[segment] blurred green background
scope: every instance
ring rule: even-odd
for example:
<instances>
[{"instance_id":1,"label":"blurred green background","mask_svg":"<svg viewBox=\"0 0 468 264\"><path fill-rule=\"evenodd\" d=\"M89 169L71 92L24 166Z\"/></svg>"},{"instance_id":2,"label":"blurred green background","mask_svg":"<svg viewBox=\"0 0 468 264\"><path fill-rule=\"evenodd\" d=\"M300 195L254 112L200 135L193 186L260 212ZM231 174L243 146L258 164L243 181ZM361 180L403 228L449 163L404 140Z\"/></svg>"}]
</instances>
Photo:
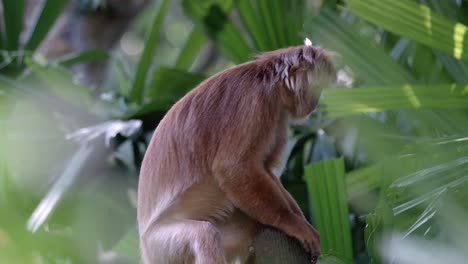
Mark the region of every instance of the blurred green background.
<instances>
[{"instance_id":1,"label":"blurred green background","mask_svg":"<svg viewBox=\"0 0 468 264\"><path fill-rule=\"evenodd\" d=\"M207 77L221 70L246 61L257 53L301 44L307 36L312 42L336 53L339 83L324 91L319 107L305 125L291 127L286 170L281 180L322 235L322 263L467 263L468 256L468 75L468 0L182 0L129 1L109 0L2 0L0 33L0 263L139 263L136 223L136 190L139 166L152 133L160 120L173 103Z\"/></svg>"}]
</instances>

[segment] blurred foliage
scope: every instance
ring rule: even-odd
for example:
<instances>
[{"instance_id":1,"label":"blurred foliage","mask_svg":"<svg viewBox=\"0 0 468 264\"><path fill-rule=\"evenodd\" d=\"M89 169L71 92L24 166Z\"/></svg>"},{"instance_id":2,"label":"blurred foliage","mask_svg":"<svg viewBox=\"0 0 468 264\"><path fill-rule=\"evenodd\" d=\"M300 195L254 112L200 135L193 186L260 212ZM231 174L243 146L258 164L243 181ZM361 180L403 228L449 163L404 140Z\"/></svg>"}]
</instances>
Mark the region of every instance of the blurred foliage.
<instances>
[{"instance_id":1,"label":"blurred foliage","mask_svg":"<svg viewBox=\"0 0 468 264\"><path fill-rule=\"evenodd\" d=\"M203 0L159 1L142 12L114 52L91 50L65 56L52 61L45 61L36 50L64 8L64 1L45 1L24 43L20 43L26 1L2 0L3 24L0 36L0 263L107 263L118 260L124 263L138 263L139 255L135 224L135 198L138 170L152 131L172 104L208 76L221 69L246 61L255 53L301 44L304 38L335 52L339 72L337 85L325 91L319 108L305 124L291 128L287 155L288 161L282 180L309 218L320 229L324 255L320 263L464 263L467 256L468 234L464 225L468 220L468 147L467 143L468 73L467 37L468 1L411 0L391 1L365 0L321 1L241 0L231 1ZM109 76L102 93L80 84L66 67L92 61L110 59ZM83 5L97 7L106 1L81 1Z\"/></svg>"}]
</instances>

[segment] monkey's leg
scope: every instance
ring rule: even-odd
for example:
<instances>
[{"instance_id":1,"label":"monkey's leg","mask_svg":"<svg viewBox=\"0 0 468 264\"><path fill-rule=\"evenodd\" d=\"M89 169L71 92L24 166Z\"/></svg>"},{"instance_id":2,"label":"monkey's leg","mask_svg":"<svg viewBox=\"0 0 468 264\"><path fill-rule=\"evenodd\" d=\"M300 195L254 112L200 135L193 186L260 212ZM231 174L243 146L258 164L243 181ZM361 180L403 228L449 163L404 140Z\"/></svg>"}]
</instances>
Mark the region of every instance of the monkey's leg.
<instances>
[{"instance_id":1,"label":"monkey's leg","mask_svg":"<svg viewBox=\"0 0 468 264\"><path fill-rule=\"evenodd\" d=\"M179 220L172 223L156 224L151 227L146 233L143 238L142 254L144 254L145 264L226 264L222 246L220 233L215 226L208 222L203 221L185 220Z\"/></svg>"},{"instance_id":2,"label":"monkey's leg","mask_svg":"<svg viewBox=\"0 0 468 264\"><path fill-rule=\"evenodd\" d=\"M254 239L260 229L263 226L248 216L237 208L225 221L215 224L217 225L222 237L222 241L226 259L230 263L253 263L254 257Z\"/></svg>"}]
</instances>

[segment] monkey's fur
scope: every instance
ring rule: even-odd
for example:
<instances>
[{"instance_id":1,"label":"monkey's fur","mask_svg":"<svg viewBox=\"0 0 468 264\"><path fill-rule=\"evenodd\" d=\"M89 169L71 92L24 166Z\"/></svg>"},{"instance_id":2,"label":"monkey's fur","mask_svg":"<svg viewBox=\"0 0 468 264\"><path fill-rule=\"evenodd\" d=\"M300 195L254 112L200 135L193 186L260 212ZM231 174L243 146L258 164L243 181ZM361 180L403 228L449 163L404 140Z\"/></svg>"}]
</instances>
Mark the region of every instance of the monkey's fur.
<instances>
[{"instance_id":1,"label":"monkey's fur","mask_svg":"<svg viewBox=\"0 0 468 264\"><path fill-rule=\"evenodd\" d=\"M313 46L300 46L275 51L258 56L255 60L223 71L206 80L175 104L159 124L154 134L142 164L138 194L138 219L142 256L145 264L195 263L199 264L252 263L251 246L257 231L264 225L274 227L299 240L312 257L320 254L319 235L307 221L293 199L282 186L277 177L281 172L284 164L283 154L287 140L288 122L307 117L317 105L322 87L335 81L336 71L329 52Z\"/></svg>"}]
</instances>

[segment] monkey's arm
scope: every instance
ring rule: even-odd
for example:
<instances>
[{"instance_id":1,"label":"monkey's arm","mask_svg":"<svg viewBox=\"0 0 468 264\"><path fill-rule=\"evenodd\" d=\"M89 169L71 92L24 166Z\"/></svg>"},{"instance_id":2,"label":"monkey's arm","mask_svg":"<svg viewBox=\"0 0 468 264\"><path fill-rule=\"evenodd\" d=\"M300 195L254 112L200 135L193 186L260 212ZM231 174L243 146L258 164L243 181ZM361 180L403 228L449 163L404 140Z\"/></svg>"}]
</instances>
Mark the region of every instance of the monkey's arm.
<instances>
[{"instance_id":1,"label":"monkey's arm","mask_svg":"<svg viewBox=\"0 0 468 264\"><path fill-rule=\"evenodd\" d=\"M265 164L266 167L272 177L273 182L278 186L282 193L284 198L287 202L293 212L294 213L303 216L303 213L289 192L284 188L279 179L279 175L280 176L284 170L286 158L284 154L287 143L287 129L279 129L278 128L279 132L276 136L275 145L268 158ZM287 128L287 123L283 125ZM276 173L272 172L276 170Z\"/></svg>"},{"instance_id":2,"label":"monkey's arm","mask_svg":"<svg viewBox=\"0 0 468 264\"><path fill-rule=\"evenodd\" d=\"M283 197L287 202L293 213L296 214L300 215L302 217L304 216L302 211L294 199L291 195L284 187L278 178L274 176L273 179L273 180L281 191L282 191Z\"/></svg>"},{"instance_id":3,"label":"monkey's arm","mask_svg":"<svg viewBox=\"0 0 468 264\"><path fill-rule=\"evenodd\" d=\"M305 220L303 216L295 213L286 199L281 187L274 182L273 177L263 166L254 162L244 162L233 166L227 166L221 167L214 173L221 188L234 205L250 216L263 224L274 227L297 239L303 244L307 251L318 255L320 251L319 244L319 236L315 229Z\"/></svg>"}]
</instances>

